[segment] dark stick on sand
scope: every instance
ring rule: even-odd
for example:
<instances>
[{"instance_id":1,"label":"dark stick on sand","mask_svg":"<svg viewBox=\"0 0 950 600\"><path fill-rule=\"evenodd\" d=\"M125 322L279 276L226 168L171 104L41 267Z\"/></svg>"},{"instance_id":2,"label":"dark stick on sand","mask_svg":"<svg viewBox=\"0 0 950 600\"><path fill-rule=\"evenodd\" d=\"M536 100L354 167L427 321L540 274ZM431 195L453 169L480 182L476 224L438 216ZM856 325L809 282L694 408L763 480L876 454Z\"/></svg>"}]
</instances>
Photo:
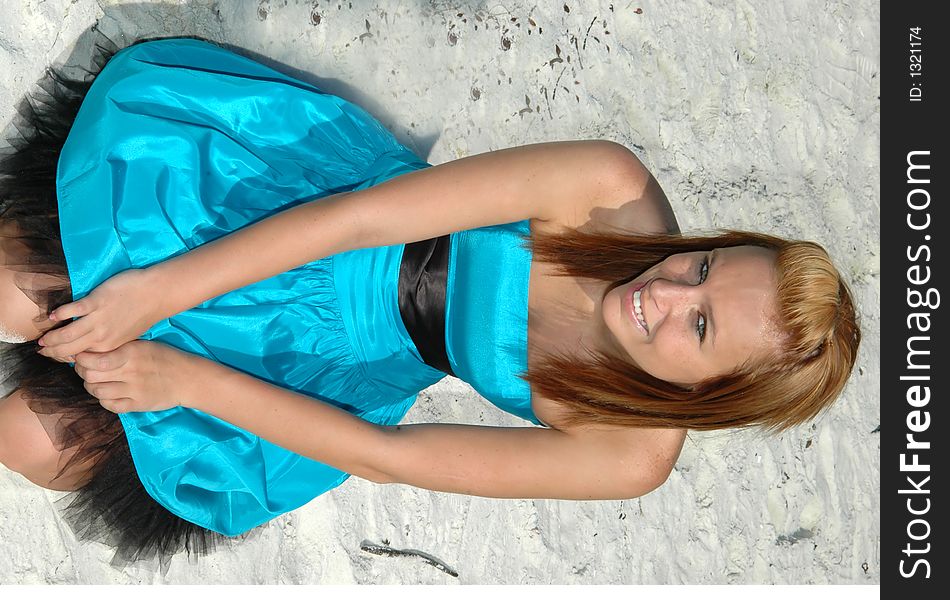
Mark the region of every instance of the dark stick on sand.
<instances>
[{"instance_id":1,"label":"dark stick on sand","mask_svg":"<svg viewBox=\"0 0 950 600\"><path fill-rule=\"evenodd\" d=\"M360 546L361 550L373 554L381 556L400 557L416 557L421 559L428 564L444 572L453 577L459 577L458 572L449 566L443 561L425 552L412 549L398 549L385 545L377 544L364 540Z\"/></svg>"}]
</instances>

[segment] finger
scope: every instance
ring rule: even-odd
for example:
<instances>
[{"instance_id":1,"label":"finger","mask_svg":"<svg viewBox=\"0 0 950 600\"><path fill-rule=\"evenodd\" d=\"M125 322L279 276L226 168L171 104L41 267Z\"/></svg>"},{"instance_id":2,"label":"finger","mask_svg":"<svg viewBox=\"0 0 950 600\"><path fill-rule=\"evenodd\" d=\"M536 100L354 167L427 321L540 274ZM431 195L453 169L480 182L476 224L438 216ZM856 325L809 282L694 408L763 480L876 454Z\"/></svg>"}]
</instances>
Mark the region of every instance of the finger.
<instances>
[{"instance_id":1,"label":"finger","mask_svg":"<svg viewBox=\"0 0 950 600\"><path fill-rule=\"evenodd\" d=\"M76 363L75 370L86 383L95 384L109 382L123 382L125 381L120 370L104 371L99 371L85 368Z\"/></svg>"},{"instance_id":2,"label":"finger","mask_svg":"<svg viewBox=\"0 0 950 600\"><path fill-rule=\"evenodd\" d=\"M75 341L91 333L94 329L94 324L83 319L81 319L62 327L48 332L38 340L38 345L46 347L54 347Z\"/></svg>"},{"instance_id":3,"label":"finger","mask_svg":"<svg viewBox=\"0 0 950 600\"><path fill-rule=\"evenodd\" d=\"M84 386L88 393L101 401L106 400L106 401L115 400L122 398L127 398L130 394L128 393L129 387L127 383L121 382L104 382L96 383L84 382Z\"/></svg>"},{"instance_id":4,"label":"finger","mask_svg":"<svg viewBox=\"0 0 950 600\"><path fill-rule=\"evenodd\" d=\"M61 356L54 354L47 349L44 348L36 352L39 354L58 362L66 363L70 363L74 362L75 358L73 355L69 355Z\"/></svg>"},{"instance_id":5,"label":"finger","mask_svg":"<svg viewBox=\"0 0 950 600\"><path fill-rule=\"evenodd\" d=\"M84 299L78 301L63 305L54 310L50 315L50 320L55 321L63 321L71 318L75 318L87 315L91 310L91 302Z\"/></svg>"},{"instance_id":6,"label":"finger","mask_svg":"<svg viewBox=\"0 0 950 600\"><path fill-rule=\"evenodd\" d=\"M87 369L102 371L111 371L119 368L125 365L127 361L127 352L123 350L124 346L119 349L106 353L86 351L75 354L76 363Z\"/></svg>"},{"instance_id":7,"label":"finger","mask_svg":"<svg viewBox=\"0 0 950 600\"><path fill-rule=\"evenodd\" d=\"M118 414L129 412L133 412L133 407L131 399L127 398L117 398L119 399L107 400L100 399L99 402L102 407L111 412Z\"/></svg>"},{"instance_id":8,"label":"finger","mask_svg":"<svg viewBox=\"0 0 950 600\"><path fill-rule=\"evenodd\" d=\"M82 338L74 342L53 347L47 347L47 356L62 362L75 362L75 356L87 351L93 342L86 338Z\"/></svg>"}]
</instances>

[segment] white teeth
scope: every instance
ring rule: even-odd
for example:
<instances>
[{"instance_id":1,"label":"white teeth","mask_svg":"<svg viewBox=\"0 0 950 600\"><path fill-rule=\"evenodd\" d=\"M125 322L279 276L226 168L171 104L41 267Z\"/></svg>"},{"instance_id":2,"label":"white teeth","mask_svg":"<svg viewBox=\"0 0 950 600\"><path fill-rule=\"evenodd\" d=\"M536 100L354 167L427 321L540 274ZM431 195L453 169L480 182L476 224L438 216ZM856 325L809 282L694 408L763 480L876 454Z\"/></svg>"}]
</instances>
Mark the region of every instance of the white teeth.
<instances>
[{"instance_id":1,"label":"white teeth","mask_svg":"<svg viewBox=\"0 0 950 600\"><path fill-rule=\"evenodd\" d=\"M633 299L635 315L642 326L647 329L646 323L641 307L641 290L636 290L633 295Z\"/></svg>"}]
</instances>

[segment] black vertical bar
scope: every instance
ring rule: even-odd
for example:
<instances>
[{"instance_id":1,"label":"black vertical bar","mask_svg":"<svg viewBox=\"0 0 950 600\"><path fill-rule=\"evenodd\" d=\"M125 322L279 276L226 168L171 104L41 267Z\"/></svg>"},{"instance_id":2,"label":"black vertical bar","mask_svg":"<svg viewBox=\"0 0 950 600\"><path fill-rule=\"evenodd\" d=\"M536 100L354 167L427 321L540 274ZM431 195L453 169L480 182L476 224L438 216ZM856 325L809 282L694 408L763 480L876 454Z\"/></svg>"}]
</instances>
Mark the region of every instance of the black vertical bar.
<instances>
[{"instance_id":1,"label":"black vertical bar","mask_svg":"<svg viewBox=\"0 0 950 600\"><path fill-rule=\"evenodd\" d=\"M950 225L944 205L950 200L947 195L948 166L945 137L949 120L947 38L950 32L939 15L943 2L886 2L882 7L881 158L882 273L881 278L881 487L881 597L943 598L950 570L940 538L947 542L945 527L946 498L936 490L947 487L946 463L937 457L946 453L947 415L945 404L950 398L950 364L947 360L947 311L941 303L950 303L950 290L946 286L950 264L946 239L950 234Z\"/></svg>"}]
</instances>

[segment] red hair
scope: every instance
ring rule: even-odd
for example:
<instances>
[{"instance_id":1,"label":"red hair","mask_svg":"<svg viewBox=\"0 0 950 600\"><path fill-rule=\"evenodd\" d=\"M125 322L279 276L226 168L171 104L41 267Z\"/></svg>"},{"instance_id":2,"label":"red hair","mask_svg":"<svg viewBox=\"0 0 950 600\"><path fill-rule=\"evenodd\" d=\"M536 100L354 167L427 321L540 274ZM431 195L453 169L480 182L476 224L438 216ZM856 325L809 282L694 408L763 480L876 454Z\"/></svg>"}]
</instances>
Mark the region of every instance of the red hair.
<instances>
[{"instance_id":1,"label":"red hair","mask_svg":"<svg viewBox=\"0 0 950 600\"><path fill-rule=\"evenodd\" d=\"M587 357L546 355L523 376L534 390L568 408L568 420L574 423L595 422L644 427L668 427L706 430L757 425L769 430L781 430L813 418L839 395L854 367L860 335L851 293L823 248L813 242L791 241L766 234L732 231L706 237L593 233L570 230L562 234L536 234L530 242L535 258L556 265L559 275L593 279L612 283L629 280L673 254L747 245L762 247L776 252L778 323L782 343L767 359L738 367L734 372L686 388L653 377L624 358L590 350Z\"/></svg>"}]
</instances>

